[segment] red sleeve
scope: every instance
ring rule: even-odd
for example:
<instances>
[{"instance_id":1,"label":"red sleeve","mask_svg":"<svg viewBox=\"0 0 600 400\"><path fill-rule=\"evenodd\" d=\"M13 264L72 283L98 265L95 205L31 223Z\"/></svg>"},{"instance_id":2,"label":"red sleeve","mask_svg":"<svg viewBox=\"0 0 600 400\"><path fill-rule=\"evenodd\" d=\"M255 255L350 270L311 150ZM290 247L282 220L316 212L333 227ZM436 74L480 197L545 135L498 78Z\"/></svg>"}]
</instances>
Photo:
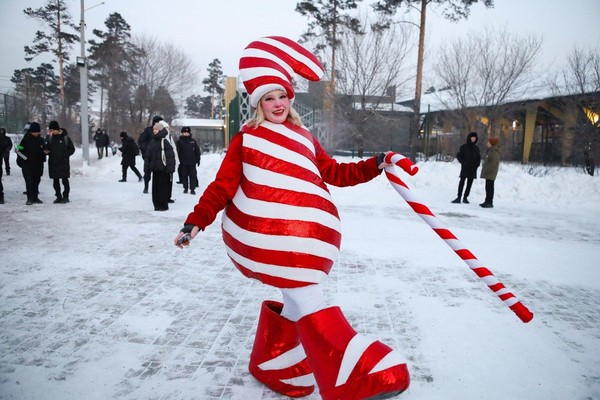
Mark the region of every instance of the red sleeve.
<instances>
[{"instance_id":1,"label":"red sleeve","mask_svg":"<svg viewBox=\"0 0 600 400\"><path fill-rule=\"evenodd\" d=\"M202 231L215 220L217 214L226 207L235 194L239 185L242 174L241 151L242 147L241 132L233 137L225 156L213 182L209 184L196 205L185 221L185 224L192 224L198 226Z\"/></svg>"},{"instance_id":2,"label":"red sleeve","mask_svg":"<svg viewBox=\"0 0 600 400\"><path fill-rule=\"evenodd\" d=\"M340 187L351 186L370 181L376 177L381 173L377 166L377 157L372 157L368 159L354 163L339 163L328 155L315 139L315 144L317 165L325 182L332 185Z\"/></svg>"}]
</instances>

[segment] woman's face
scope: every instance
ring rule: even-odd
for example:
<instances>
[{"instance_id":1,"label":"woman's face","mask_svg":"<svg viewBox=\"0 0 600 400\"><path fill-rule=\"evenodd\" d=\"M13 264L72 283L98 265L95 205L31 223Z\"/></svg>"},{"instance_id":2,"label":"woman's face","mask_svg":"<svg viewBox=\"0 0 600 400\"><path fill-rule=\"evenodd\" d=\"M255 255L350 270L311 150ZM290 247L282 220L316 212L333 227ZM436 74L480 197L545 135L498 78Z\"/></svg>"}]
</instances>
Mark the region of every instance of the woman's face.
<instances>
[{"instance_id":1,"label":"woman's face","mask_svg":"<svg viewBox=\"0 0 600 400\"><path fill-rule=\"evenodd\" d=\"M285 122L288 116L290 108L290 101L286 92L281 90L274 90L265 94L260 101L263 112L266 120L273 123L281 123Z\"/></svg>"}]
</instances>

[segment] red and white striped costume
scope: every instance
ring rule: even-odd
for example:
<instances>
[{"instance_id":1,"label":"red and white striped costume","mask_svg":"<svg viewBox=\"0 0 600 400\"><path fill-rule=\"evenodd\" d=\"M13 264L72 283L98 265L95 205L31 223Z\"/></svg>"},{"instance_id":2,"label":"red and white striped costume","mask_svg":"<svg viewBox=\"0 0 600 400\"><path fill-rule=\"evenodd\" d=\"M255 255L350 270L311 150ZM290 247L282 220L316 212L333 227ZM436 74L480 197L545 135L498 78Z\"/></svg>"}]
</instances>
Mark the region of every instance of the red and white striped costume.
<instances>
[{"instance_id":1,"label":"red and white striped costume","mask_svg":"<svg viewBox=\"0 0 600 400\"><path fill-rule=\"evenodd\" d=\"M324 307L320 282L326 278L339 252L341 241L340 218L326 185L349 186L369 181L380 174L376 157L355 163L338 163L328 155L309 131L286 120L282 123L264 122L256 128L245 127L233 138L215 179L207 188L185 222L203 229L213 222L218 212L225 209L222 220L223 237L229 256L238 269L246 276L282 289L285 304L272 301L263 302L248 371L260 382L274 391L290 397L302 397L314 392L313 376L324 400L354 400L395 395L407 389L410 380L405 361L382 342L365 339L350 326L338 307ZM290 74L295 72L310 80L319 80L324 72L319 60L305 48L285 37L271 36L254 41L247 46L240 61L240 75L250 97L251 106L257 107L264 95L275 90L286 91L290 104L294 97ZM281 121L276 116L270 120Z\"/></svg>"},{"instance_id":2,"label":"red and white striped costume","mask_svg":"<svg viewBox=\"0 0 600 400\"><path fill-rule=\"evenodd\" d=\"M332 201L326 183L342 186L349 186L368 181L379 175L375 157L357 163L339 164L327 155L313 135L305 128L288 123L278 124L265 122L256 129L243 127L241 132L235 136L215 180L207 189L185 223L198 225L202 230L213 221L217 212L226 207L222 222L223 236L230 257L236 266L244 275L279 288L289 288L305 286L323 281L331 268L340 248L341 232L338 212Z\"/></svg>"}]
</instances>

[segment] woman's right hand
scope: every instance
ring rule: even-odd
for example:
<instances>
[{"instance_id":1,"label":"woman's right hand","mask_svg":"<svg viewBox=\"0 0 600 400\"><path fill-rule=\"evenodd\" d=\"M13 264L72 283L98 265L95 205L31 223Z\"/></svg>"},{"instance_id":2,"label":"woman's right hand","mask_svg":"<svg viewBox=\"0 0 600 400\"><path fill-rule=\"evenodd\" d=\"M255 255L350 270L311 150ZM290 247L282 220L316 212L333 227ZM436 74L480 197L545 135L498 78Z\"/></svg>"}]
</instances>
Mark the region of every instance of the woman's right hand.
<instances>
[{"instance_id":1,"label":"woman's right hand","mask_svg":"<svg viewBox=\"0 0 600 400\"><path fill-rule=\"evenodd\" d=\"M200 230L198 226L187 224L181 230L176 237L174 241L174 245L182 249L185 247L189 246L190 243L195 237Z\"/></svg>"}]
</instances>

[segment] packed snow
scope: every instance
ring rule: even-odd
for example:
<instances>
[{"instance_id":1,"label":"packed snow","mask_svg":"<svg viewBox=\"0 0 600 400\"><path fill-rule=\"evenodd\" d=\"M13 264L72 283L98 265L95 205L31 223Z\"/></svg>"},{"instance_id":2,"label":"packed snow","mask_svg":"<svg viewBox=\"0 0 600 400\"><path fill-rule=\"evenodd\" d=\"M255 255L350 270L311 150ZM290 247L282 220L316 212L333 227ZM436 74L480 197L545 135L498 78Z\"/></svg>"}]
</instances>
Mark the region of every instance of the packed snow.
<instances>
[{"instance_id":1,"label":"packed snow","mask_svg":"<svg viewBox=\"0 0 600 400\"><path fill-rule=\"evenodd\" d=\"M585 175L582 169L501 163L493 210L478 207L484 198L484 180L475 180L468 204L450 204L456 195L460 165L455 162L419 162L420 172L413 177L400 173L415 195L536 315L531 322L524 324L411 209L382 176L369 183L349 188L330 187L342 219L343 238L341 255L326 283L327 301L340 306L356 330L377 339L406 354L412 379L411 387L397 399L574 400L600 399L600 178ZM24 181L12 155L12 175L3 177L6 204L0 206L0 399L283 399L257 382L247 371L261 300L280 299L279 291L243 277L227 258L220 234L220 218L185 249L177 249L172 242L205 186L211 181L224 155L206 153L199 168L200 188L197 195L183 194L181 185L174 185L174 203L167 212L154 212L150 194L142 194L143 184L130 172L128 182L122 183L119 155L97 160L92 148L90 165L83 165L80 148L72 158L71 203L53 204L53 189L46 170L40 186L42 205L25 206ZM317 391L306 399L319 399ZM342 162L358 160L340 156Z\"/></svg>"}]
</instances>

